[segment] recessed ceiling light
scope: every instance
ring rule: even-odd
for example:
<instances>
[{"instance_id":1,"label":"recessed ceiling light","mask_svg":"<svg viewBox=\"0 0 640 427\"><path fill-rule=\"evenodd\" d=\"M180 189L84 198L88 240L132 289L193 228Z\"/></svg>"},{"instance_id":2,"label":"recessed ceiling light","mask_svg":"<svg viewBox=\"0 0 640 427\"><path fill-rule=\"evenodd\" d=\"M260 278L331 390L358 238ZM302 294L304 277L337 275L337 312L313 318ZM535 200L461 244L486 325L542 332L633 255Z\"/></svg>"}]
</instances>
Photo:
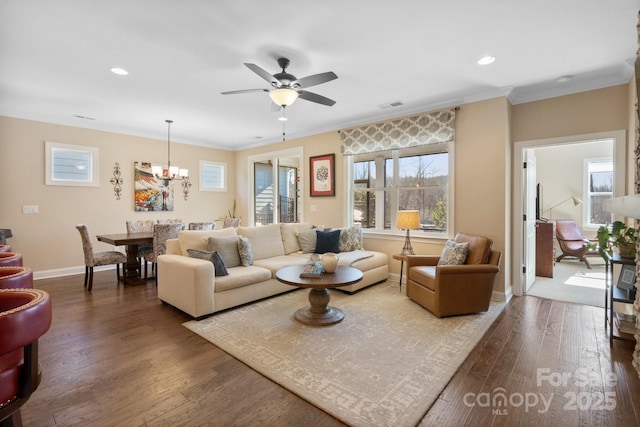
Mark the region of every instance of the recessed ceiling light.
<instances>
[{"instance_id":1,"label":"recessed ceiling light","mask_svg":"<svg viewBox=\"0 0 640 427\"><path fill-rule=\"evenodd\" d=\"M110 69L111 72L118 75L128 75L128 71L127 71L124 69L118 67L114 67Z\"/></svg>"},{"instance_id":2,"label":"recessed ceiling light","mask_svg":"<svg viewBox=\"0 0 640 427\"><path fill-rule=\"evenodd\" d=\"M478 64L481 65L486 65L490 64L494 62L496 58L492 56L484 56L478 60Z\"/></svg>"},{"instance_id":3,"label":"recessed ceiling light","mask_svg":"<svg viewBox=\"0 0 640 427\"><path fill-rule=\"evenodd\" d=\"M278 120L282 121L286 121L289 119L286 117L282 116L278 118Z\"/></svg>"},{"instance_id":4,"label":"recessed ceiling light","mask_svg":"<svg viewBox=\"0 0 640 427\"><path fill-rule=\"evenodd\" d=\"M566 76L562 76L557 79L557 83L565 83L573 79L574 76L570 75L564 75Z\"/></svg>"}]
</instances>

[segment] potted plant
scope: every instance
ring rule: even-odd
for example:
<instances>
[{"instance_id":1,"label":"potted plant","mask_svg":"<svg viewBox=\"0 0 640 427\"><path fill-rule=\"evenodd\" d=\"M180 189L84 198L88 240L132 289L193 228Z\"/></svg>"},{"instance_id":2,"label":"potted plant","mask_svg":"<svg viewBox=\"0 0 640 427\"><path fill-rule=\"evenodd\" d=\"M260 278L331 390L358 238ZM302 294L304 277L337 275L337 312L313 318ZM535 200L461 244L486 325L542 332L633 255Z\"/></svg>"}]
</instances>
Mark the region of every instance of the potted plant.
<instances>
[{"instance_id":1,"label":"potted plant","mask_svg":"<svg viewBox=\"0 0 640 427\"><path fill-rule=\"evenodd\" d=\"M623 221L616 221L609 226L603 226L599 227L597 234L600 255L606 260L606 254L612 254L612 247L617 247L621 258L634 258L636 254L636 244L638 236L636 228L632 226L627 226Z\"/></svg>"},{"instance_id":2,"label":"potted plant","mask_svg":"<svg viewBox=\"0 0 640 427\"><path fill-rule=\"evenodd\" d=\"M238 227L241 223L241 218L236 215L236 199L234 199L233 205L232 209L228 210L226 215L217 219L218 220L223 221L223 228L234 227Z\"/></svg>"}]
</instances>

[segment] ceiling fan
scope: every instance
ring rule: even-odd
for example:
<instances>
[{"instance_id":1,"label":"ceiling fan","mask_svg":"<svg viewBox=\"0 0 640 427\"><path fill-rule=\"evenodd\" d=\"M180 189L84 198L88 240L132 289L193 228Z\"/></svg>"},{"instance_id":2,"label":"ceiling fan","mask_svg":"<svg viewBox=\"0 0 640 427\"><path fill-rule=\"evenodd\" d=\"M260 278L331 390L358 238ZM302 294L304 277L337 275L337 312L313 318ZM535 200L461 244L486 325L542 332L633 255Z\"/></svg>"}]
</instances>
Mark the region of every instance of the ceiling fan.
<instances>
[{"instance_id":1,"label":"ceiling fan","mask_svg":"<svg viewBox=\"0 0 640 427\"><path fill-rule=\"evenodd\" d=\"M222 92L223 95L257 92L267 92L276 105L283 108L292 104L298 97L302 99L324 105L331 106L335 104L335 101L321 95L305 90L306 88L328 82L338 78L334 72L326 72L312 75L305 77L299 79L293 75L286 72L286 68L290 65L290 59L282 57L277 60L278 64L282 71L272 75L259 66L251 63L245 63L243 64L272 85L273 89L248 89Z\"/></svg>"}]
</instances>

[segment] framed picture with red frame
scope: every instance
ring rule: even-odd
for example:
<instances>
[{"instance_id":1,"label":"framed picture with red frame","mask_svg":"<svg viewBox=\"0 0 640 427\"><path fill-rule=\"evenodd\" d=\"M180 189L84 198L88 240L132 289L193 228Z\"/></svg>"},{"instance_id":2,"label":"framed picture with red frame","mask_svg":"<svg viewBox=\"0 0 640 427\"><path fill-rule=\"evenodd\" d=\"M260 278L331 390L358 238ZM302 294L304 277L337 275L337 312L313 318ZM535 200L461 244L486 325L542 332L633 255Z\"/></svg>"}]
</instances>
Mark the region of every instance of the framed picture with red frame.
<instances>
[{"instance_id":1,"label":"framed picture with red frame","mask_svg":"<svg viewBox=\"0 0 640 427\"><path fill-rule=\"evenodd\" d=\"M335 196L335 154L327 154L310 157L310 197Z\"/></svg>"}]
</instances>

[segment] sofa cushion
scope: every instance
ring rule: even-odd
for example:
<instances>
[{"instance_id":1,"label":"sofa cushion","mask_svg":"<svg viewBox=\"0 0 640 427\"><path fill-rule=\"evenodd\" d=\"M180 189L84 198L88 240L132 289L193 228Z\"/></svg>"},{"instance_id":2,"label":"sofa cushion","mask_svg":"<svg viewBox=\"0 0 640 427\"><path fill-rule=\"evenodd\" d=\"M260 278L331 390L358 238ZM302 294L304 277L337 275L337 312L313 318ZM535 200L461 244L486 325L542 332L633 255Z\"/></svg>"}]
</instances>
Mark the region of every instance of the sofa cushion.
<instances>
[{"instance_id":1,"label":"sofa cushion","mask_svg":"<svg viewBox=\"0 0 640 427\"><path fill-rule=\"evenodd\" d=\"M217 251L223 259L224 263L227 268L235 267L241 265L241 261L238 249L238 236L223 237L215 236L213 237L209 237L207 251Z\"/></svg>"},{"instance_id":2,"label":"sofa cushion","mask_svg":"<svg viewBox=\"0 0 640 427\"><path fill-rule=\"evenodd\" d=\"M270 270L273 278L275 278L275 274L279 269L290 266L295 265L304 265L309 258L309 256L285 255L286 256L281 256L263 259L254 261L254 265Z\"/></svg>"},{"instance_id":3,"label":"sofa cushion","mask_svg":"<svg viewBox=\"0 0 640 427\"><path fill-rule=\"evenodd\" d=\"M337 253L340 252L339 246L339 242L341 230L338 229L330 231L316 230L317 238L316 244L315 253L322 254L329 252Z\"/></svg>"},{"instance_id":4,"label":"sofa cushion","mask_svg":"<svg viewBox=\"0 0 640 427\"><path fill-rule=\"evenodd\" d=\"M254 260L273 257L276 256L285 255L284 247L282 240L280 224L270 224L265 226L255 227L237 227L238 234L249 238L253 251Z\"/></svg>"},{"instance_id":5,"label":"sofa cushion","mask_svg":"<svg viewBox=\"0 0 640 427\"><path fill-rule=\"evenodd\" d=\"M229 275L222 277L215 277L215 283L214 292L221 292L256 284L271 279L271 272L268 270L254 265L246 267L241 266L230 268L228 268Z\"/></svg>"},{"instance_id":6,"label":"sofa cushion","mask_svg":"<svg viewBox=\"0 0 640 427\"><path fill-rule=\"evenodd\" d=\"M252 246L249 239L243 236L238 236L238 250L240 257L242 266L248 266L253 264L254 258L252 250Z\"/></svg>"},{"instance_id":7,"label":"sofa cushion","mask_svg":"<svg viewBox=\"0 0 640 427\"><path fill-rule=\"evenodd\" d=\"M467 242L461 243L457 243L449 238L445 244L441 255L438 262L438 265L461 265L465 264L469 250L469 245Z\"/></svg>"},{"instance_id":8,"label":"sofa cushion","mask_svg":"<svg viewBox=\"0 0 640 427\"><path fill-rule=\"evenodd\" d=\"M305 231L297 233L297 238L302 251L305 253L312 253L315 251L317 240L317 235L315 229Z\"/></svg>"},{"instance_id":9,"label":"sofa cushion","mask_svg":"<svg viewBox=\"0 0 640 427\"><path fill-rule=\"evenodd\" d=\"M362 228L358 226L351 227L340 229L339 246L339 252L348 252L362 249Z\"/></svg>"},{"instance_id":10,"label":"sofa cushion","mask_svg":"<svg viewBox=\"0 0 640 427\"><path fill-rule=\"evenodd\" d=\"M486 237L469 235L462 233L457 233L453 240L458 243L463 243L465 242L469 243L469 252L467 256L466 264L488 264L493 241Z\"/></svg>"},{"instance_id":11,"label":"sofa cushion","mask_svg":"<svg viewBox=\"0 0 640 427\"><path fill-rule=\"evenodd\" d=\"M302 250L298 240L297 234L304 231L311 230L314 226L310 223L281 223L280 226L285 255L296 252Z\"/></svg>"},{"instance_id":12,"label":"sofa cushion","mask_svg":"<svg viewBox=\"0 0 640 427\"><path fill-rule=\"evenodd\" d=\"M208 238L214 236L237 236L235 228L228 228L230 229L210 230L206 231L196 230L183 230L178 233L178 241L180 246L180 250L183 256L189 256L188 249L207 250L208 244Z\"/></svg>"},{"instance_id":13,"label":"sofa cushion","mask_svg":"<svg viewBox=\"0 0 640 427\"><path fill-rule=\"evenodd\" d=\"M214 269L216 277L228 275L228 272L224 263L224 262L218 252L203 251L194 249L188 249L189 256L193 258L203 259L212 262Z\"/></svg>"}]
</instances>

